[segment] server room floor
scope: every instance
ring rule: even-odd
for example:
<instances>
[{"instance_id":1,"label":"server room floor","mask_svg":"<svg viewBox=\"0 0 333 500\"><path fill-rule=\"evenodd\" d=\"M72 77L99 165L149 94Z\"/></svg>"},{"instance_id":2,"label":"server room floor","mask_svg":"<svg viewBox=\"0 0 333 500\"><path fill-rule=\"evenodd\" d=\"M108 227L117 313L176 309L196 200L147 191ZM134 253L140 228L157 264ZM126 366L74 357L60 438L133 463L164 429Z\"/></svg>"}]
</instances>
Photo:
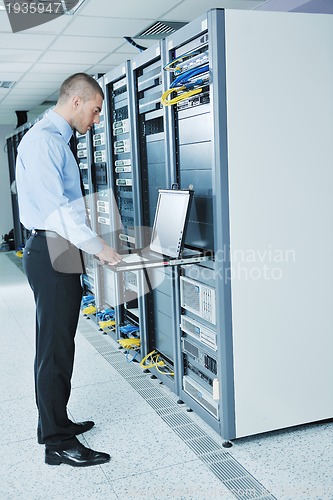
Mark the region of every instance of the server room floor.
<instances>
[{"instance_id":1,"label":"server room floor","mask_svg":"<svg viewBox=\"0 0 333 500\"><path fill-rule=\"evenodd\" d=\"M76 357L69 411L74 421L94 419L95 427L80 438L84 444L99 451L109 452L112 458L110 463L100 466L84 468L73 468L67 465L49 466L44 463L44 447L36 443L36 410L34 400L33 365L34 349L34 309L33 298L14 252L0 253L0 343L1 382L0 391L1 452L0 471L0 496L2 500L33 499L61 499L71 500L128 499L248 499L253 498L286 500L333 499L333 426L331 422L308 425L244 439L236 440L232 448L223 448L221 438L195 414L187 412L185 405L178 405L176 396L157 380L153 380L134 363L129 363L111 338L98 331L96 325L82 316L76 340Z\"/></svg>"}]
</instances>

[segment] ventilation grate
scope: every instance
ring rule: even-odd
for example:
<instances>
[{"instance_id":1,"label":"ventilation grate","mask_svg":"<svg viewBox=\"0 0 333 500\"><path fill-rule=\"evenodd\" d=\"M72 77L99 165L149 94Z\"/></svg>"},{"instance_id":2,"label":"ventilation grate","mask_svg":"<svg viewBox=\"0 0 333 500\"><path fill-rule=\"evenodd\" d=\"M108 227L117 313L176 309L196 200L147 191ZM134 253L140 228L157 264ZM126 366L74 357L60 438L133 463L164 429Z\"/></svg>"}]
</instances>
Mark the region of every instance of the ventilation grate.
<instances>
[{"instance_id":1,"label":"ventilation grate","mask_svg":"<svg viewBox=\"0 0 333 500\"><path fill-rule=\"evenodd\" d=\"M15 85L16 82L14 81L0 81L0 88L10 89L11 88Z\"/></svg>"},{"instance_id":2,"label":"ventilation grate","mask_svg":"<svg viewBox=\"0 0 333 500\"><path fill-rule=\"evenodd\" d=\"M173 33L188 23L182 22L157 21L146 29L135 36L134 38L147 39L160 39L165 37Z\"/></svg>"}]
</instances>

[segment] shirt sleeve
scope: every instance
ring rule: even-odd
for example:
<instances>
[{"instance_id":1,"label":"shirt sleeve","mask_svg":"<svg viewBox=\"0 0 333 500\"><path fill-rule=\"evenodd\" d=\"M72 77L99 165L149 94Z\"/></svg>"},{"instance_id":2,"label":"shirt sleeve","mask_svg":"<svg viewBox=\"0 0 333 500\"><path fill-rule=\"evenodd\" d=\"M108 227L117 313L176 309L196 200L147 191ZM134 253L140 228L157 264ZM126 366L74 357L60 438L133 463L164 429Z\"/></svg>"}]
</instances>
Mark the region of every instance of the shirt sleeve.
<instances>
[{"instance_id":1,"label":"shirt sleeve","mask_svg":"<svg viewBox=\"0 0 333 500\"><path fill-rule=\"evenodd\" d=\"M102 250L103 244L96 234L88 226L86 222L86 213L84 201L81 193L78 167L70 152L65 149L69 147L59 138L54 139L51 135L39 137L30 144L29 150L20 151L21 162L26 171L27 189L31 195L31 201L45 222L43 229L54 231L68 240L77 247L88 253L95 254Z\"/></svg>"}]
</instances>

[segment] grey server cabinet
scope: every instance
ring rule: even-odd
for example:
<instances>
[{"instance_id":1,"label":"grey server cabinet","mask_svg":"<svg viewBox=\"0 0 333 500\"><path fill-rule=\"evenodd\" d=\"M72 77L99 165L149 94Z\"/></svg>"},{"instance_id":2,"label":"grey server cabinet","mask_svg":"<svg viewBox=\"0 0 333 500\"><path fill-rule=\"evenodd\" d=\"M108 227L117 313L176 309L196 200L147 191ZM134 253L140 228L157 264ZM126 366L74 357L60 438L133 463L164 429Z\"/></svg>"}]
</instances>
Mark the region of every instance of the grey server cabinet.
<instances>
[{"instance_id":1,"label":"grey server cabinet","mask_svg":"<svg viewBox=\"0 0 333 500\"><path fill-rule=\"evenodd\" d=\"M213 265L187 266L181 270L180 283L181 326L178 333L181 352L176 371L182 374L180 396L227 439L232 439L333 417L333 369L331 358L333 347L331 303L333 292L332 232L333 200L331 195L333 146L333 64L330 51L333 44L333 17L328 15L224 10L216 9L167 38L165 44L168 62L178 60L178 76L169 71L169 84L183 72L209 61L209 85L197 81L198 75L192 77L193 88L203 87L199 93L168 106L171 114L169 136L178 166L181 186L191 183L198 196L188 234L189 244L213 247L215 256Z\"/></svg>"},{"instance_id":2,"label":"grey server cabinet","mask_svg":"<svg viewBox=\"0 0 333 500\"><path fill-rule=\"evenodd\" d=\"M95 189L93 173L92 150L91 144L92 140L91 133L81 134L76 130L71 145L77 160L81 177L81 186L86 207L87 216L87 220L92 229L94 226L96 205L94 201L94 195ZM96 265L93 256L83 252L83 257L85 269L85 273L83 276L83 281L86 291L95 294L96 276Z\"/></svg>"},{"instance_id":3,"label":"grey server cabinet","mask_svg":"<svg viewBox=\"0 0 333 500\"><path fill-rule=\"evenodd\" d=\"M110 245L120 251L128 252L141 243L141 226L140 197L141 189L137 163L137 147L135 142L134 125L135 120L133 114L130 90L132 85L130 66L129 61L125 62L104 76L106 130L105 135L108 166L107 170L108 180L108 208L110 216L108 221L110 236L108 241ZM144 332L141 327L141 320L143 312L143 299L139 292L141 288L142 277L139 273L130 271L116 276L106 265L101 269L102 277L102 296L106 305L115 308L115 334L117 339L128 338L136 338L141 340L141 347L140 352L133 353L139 360L144 349Z\"/></svg>"},{"instance_id":4,"label":"grey server cabinet","mask_svg":"<svg viewBox=\"0 0 333 500\"><path fill-rule=\"evenodd\" d=\"M181 189L192 188L194 193L186 239L186 243L189 247L213 251L216 256L228 239L228 211L226 182L227 176L226 141L225 70L223 44L223 11L213 11L184 27L164 41L164 75L166 86L162 99L168 118L167 140L170 156L177 174L177 181ZM175 366L178 382L178 393L181 399L198 413L217 431L229 439L234 436L232 346L229 285L218 279L217 260L197 265L187 265L180 268L175 291L179 305L174 311L176 322L177 356ZM221 26L220 43L217 36L217 24ZM217 156L219 146L224 155ZM221 211L222 199L225 205Z\"/></svg>"},{"instance_id":5,"label":"grey server cabinet","mask_svg":"<svg viewBox=\"0 0 333 500\"><path fill-rule=\"evenodd\" d=\"M161 103L161 96L166 87L163 69L165 53L161 51L161 45L158 43L131 60L132 83L131 92L133 116L132 125L134 138L137 145L137 167L141 189L137 193L139 197L138 204L141 217L141 246L145 247L149 244L157 202L159 188L169 188L178 183L176 168L171 156L169 141L169 137L167 133L169 116ZM176 334L176 327L177 315L175 311L178 306L175 293L175 283L178 279L178 271L170 268L154 269L137 273L143 280L139 293L143 297L142 306L142 332L144 332L144 346L142 354L153 353L148 364L153 374L158 377L174 391L178 393L177 378L174 374L174 368L177 357L178 344ZM158 363L163 364L162 368Z\"/></svg>"},{"instance_id":6,"label":"grey server cabinet","mask_svg":"<svg viewBox=\"0 0 333 500\"><path fill-rule=\"evenodd\" d=\"M100 120L98 124L94 124L93 129L86 134L88 178L86 202L87 210L90 222L92 228L107 244L111 244L111 235L110 226L111 222L110 195L109 163L107 143L108 127L108 122L106 118L106 105L104 100L100 116ZM93 275L95 303L97 311L102 307L103 300L101 272L101 267L98 263L97 259L90 255L85 255L86 263L91 270L90 277ZM105 91L104 84L104 77L97 80L103 91ZM82 166L82 162L80 162L80 167Z\"/></svg>"},{"instance_id":7,"label":"grey server cabinet","mask_svg":"<svg viewBox=\"0 0 333 500\"><path fill-rule=\"evenodd\" d=\"M29 122L16 129L15 133L11 134L6 137L6 142L8 162L10 183L12 187L16 177L16 166L17 148L22 138L32 125ZM16 249L24 245L27 238L27 232L20 222L18 202L17 195L14 189L11 193L12 208L14 231L14 241Z\"/></svg>"}]
</instances>

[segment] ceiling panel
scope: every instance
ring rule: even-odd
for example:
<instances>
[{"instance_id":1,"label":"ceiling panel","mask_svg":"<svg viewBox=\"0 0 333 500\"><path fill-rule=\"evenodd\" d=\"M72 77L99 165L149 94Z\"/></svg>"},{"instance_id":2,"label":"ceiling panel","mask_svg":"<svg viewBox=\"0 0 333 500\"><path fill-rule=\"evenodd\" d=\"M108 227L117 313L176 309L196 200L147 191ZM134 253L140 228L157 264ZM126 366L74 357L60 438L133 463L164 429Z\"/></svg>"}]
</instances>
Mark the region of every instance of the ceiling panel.
<instances>
[{"instance_id":1,"label":"ceiling panel","mask_svg":"<svg viewBox=\"0 0 333 500\"><path fill-rule=\"evenodd\" d=\"M0 47L10 47L10 49L21 49L25 51L39 49L45 49L52 41L56 39L56 35L40 35L15 33L15 35L12 33L0 33Z\"/></svg>"},{"instance_id":2,"label":"ceiling panel","mask_svg":"<svg viewBox=\"0 0 333 500\"><path fill-rule=\"evenodd\" d=\"M115 38L117 37L91 37L87 38L86 36L69 36L63 35L57 38L51 46L51 50L56 50L63 51L68 50L77 51L88 50L91 52L99 52L103 50L111 51L120 47L124 43L124 39L121 37Z\"/></svg>"},{"instance_id":3,"label":"ceiling panel","mask_svg":"<svg viewBox=\"0 0 333 500\"><path fill-rule=\"evenodd\" d=\"M60 83L63 81L63 77L61 74L47 73L39 73L35 66L31 71L22 77L20 81L22 83L29 82L43 86L49 86L50 82Z\"/></svg>"},{"instance_id":4,"label":"ceiling panel","mask_svg":"<svg viewBox=\"0 0 333 500\"><path fill-rule=\"evenodd\" d=\"M69 75L73 73L77 72L86 71L87 65L83 63L81 64L70 64L62 63L60 64L36 63L33 69L38 73L47 73L57 75Z\"/></svg>"},{"instance_id":5,"label":"ceiling panel","mask_svg":"<svg viewBox=\"0 0 333 500\"><path fill-rule=\"evenodd\" d=\"M7 81L8 77L5 78L4 75L6 75L6 73L18 73L20 70L21 74L29 70L33 64L34 63L21 63L7 62L1 63L0 61L0 80L6 79Z\"/></svg>"},{"instance_id":6,"label":"ceiling panel","mask_svg":"<svg viewBox=\"0 0 333 500\"><path fill-rule=\"evenodd\" d=\"M24 51L17 49L8 49L0 51L0 63L8 62L19 63L26 62L26 63L30 62L34 62L38 60L41 55L43 54L43 50L30 50Z\"/></svg>"},{"instance_id":7,"label":"ceiling panel","mask_svg":"<svg viewBox=\"0 0 333 500\"><path fill-rule=\"evenodd\" d=\"M106 36L118 37L129 36L133 36L143 29L149 26L154 19L155 18L149 18L145 20L127 19L99 18L85 17L78 17L73 20L73 24L64 31L64 35L70 34L77 36L85 36L88 32L90 37L97 36L97 37Z\"/></svg>"},{"instance_id":8,"label":"ceiling panel","mask_svg":"<svg viewBox=\"0 0 333 500\"><path fill-rule=\"evenodd\" d=\"M89 73L92 74L96 75L97 74L103 74L108 72L116 67L116 65L109 65L101 64L99 65L95 65L90 67L89 69Z\"/></svg>"},{"instance_id":9,"label":"ceiling panel","mask_svg":"<svg viewBox=\"0 0 333 500\"><path fill-rule=\"evenodd\" d=\"M25 81L21 80L20 82L16 83L14 87L15 91L19 90L21 92L25 92L29 93L32 91L36 92L36 93L50 89L50 82L32 81ZM56 85L62 82L63 78L62 77L54 83Z\"/></svg>"},{"instance_id":10,"label":"ceiling panel","mask_svg":"<svg viewBox=\"0 0 333 500\"><path fill-rule=\"evenodd\" d=\"M169 0L168 2L164 2L153 0L130 0L113 2L109 0L100 0L97 2L91 2L80 9L80 15L85 16L110 17L128 19L147 19L147 14L149 13L148 17L153 19L157 18L184 1L185 0Z\"/></svg>"},{"instance_id":11,"label":"ceiling panel","mask_svg":"<svg viewBox=\"0 0 333 500\"><path fill-rule=\"evenodd\" d=\"M95 53L97 52L77 51L54 51L50 50L41 57L39 61L41 63L56 63L54 64L63 63L69 63L91 65L104 58L108 55L108 52L103 52ZM1 55L0 60L1 62Z\"/></svg>"}]
</instances>

